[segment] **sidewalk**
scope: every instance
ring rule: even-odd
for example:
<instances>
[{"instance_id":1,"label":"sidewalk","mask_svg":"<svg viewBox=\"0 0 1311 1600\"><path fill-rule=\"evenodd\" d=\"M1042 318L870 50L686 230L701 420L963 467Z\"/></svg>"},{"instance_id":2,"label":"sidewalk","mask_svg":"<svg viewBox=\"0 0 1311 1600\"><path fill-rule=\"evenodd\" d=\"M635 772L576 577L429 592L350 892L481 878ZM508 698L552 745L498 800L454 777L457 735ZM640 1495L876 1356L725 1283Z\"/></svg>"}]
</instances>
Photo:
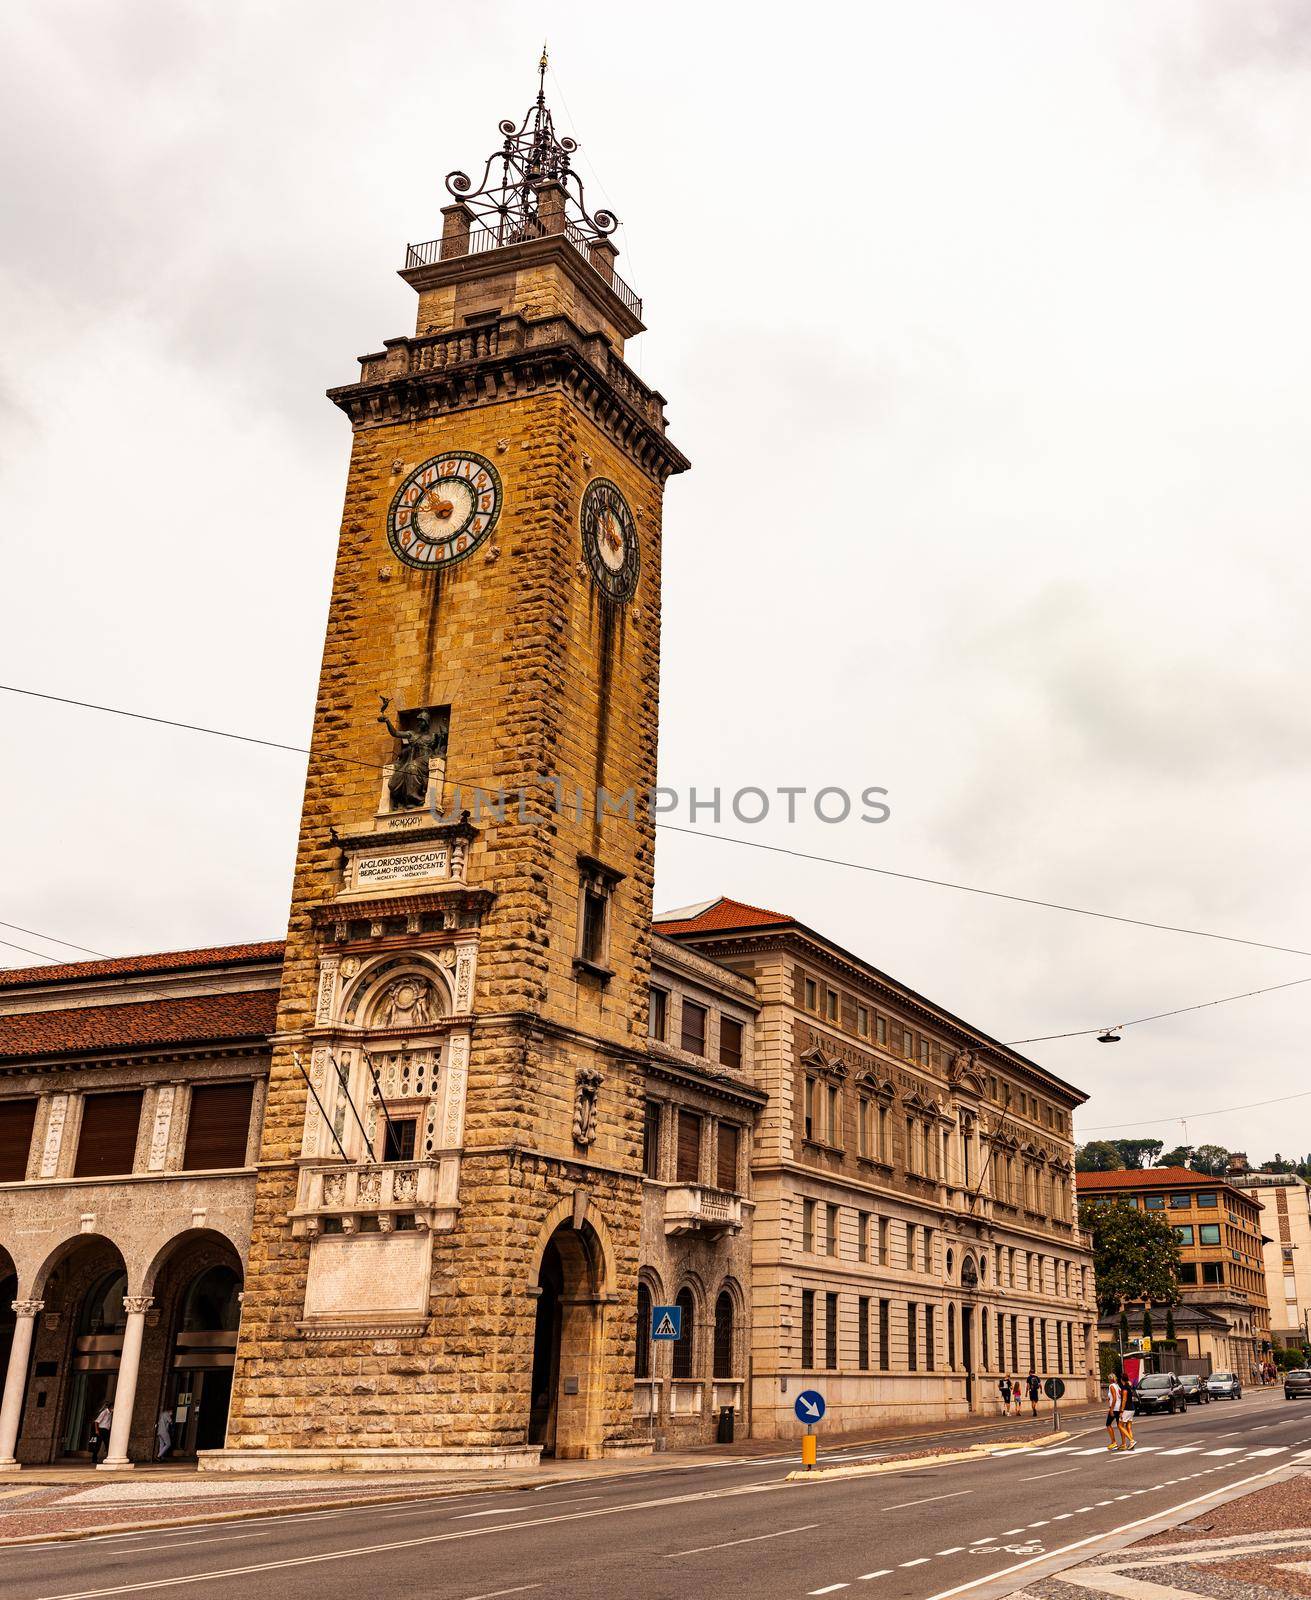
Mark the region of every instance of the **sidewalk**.
<instances>
[{"instance_id":1,"label":"sidewalk","mask_svg":"<svg viewBox=\"0 0 1311 1600\"><path fill-rule=\"evenodd\" d=\"M800 1463L798 1440L754 1440L731 1446L706 1446L689 1451L615 1460L545 1462L535 1469L470 1473L368 1473L297 1475L278 1473L251 1477L201 1476L193 1466L144 1466L118 1476L83 1467L31 1468L0 1474L0 1544L86 1537L95 1533L245 1519L253 1516L378 1504L448 1495L527 1491L554 1483L637 1476L780 1461L780 1470ZM1001 1418L929 1428L912 1426L821 1437L820 1463L833 1454L867 1445L888 1447L887 1461L914 1460L983 1443L1035 1442L1052 1434L1051 1407L1038 1420ZM1091 1412L1061 1409L1062 1427Z\"/></svg>"}]
</instances>

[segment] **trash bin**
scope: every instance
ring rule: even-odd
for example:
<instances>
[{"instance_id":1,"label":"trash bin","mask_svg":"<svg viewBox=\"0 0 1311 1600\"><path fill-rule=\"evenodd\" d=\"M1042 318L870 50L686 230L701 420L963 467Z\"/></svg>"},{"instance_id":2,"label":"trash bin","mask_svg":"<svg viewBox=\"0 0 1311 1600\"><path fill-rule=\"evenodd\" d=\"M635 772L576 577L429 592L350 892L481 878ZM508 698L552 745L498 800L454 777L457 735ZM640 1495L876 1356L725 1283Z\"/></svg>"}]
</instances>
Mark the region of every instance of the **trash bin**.
<instances>
[{"instance_id":1,"label":"trash bin","mask_svg":"<svg viewBox=\"0 0 1311 1600\"><path fill-rule=\"evenodd\" d=\"M716 1442L721 1444L734 1442L734 1431L735 1411L733 1406L726 1406L719 1409Z\"/></svg>"}]
</instances>

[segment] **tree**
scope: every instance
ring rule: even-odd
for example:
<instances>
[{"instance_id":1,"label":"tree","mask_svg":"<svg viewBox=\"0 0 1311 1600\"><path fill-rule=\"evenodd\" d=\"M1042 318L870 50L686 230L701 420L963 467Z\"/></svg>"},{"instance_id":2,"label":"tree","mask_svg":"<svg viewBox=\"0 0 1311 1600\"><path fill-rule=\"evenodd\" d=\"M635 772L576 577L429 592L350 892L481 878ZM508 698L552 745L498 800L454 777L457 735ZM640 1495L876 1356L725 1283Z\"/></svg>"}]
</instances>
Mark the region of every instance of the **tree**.
<instances>
[{"instance_id":1,"label":"tree","mask_svg":"<svg viewBox=\"0 0 1311 1600\"><path fill-rule=\"evenodd\" d=\"M1109 1141L1092 1141L1076 1148L1075 1171L1088 1172L1097 1172L1123 1170L1125 1164L1115 1144Z\"/></svg>"},{"instance_id":2,"label":"tree","mask_svg":"<svg viewBox=\"0 0 1311 1600\"><path fill-rule=\"evenodd\" d=\"M1213 1144L1204 1144L1196 1148L1192 1165L1194 1170L1207 1175L1220 1176L1226 1171L1231 1153L1223 1147Z\"/></svg>"},{"instance_id":3,"label":"tree","mask_svg":"<svg viewBox=\"0 0 1311 1600\"><path fill-rule=\"evenodd\" d=\"M1154 1332L1154 1328L1150 1305L1150 1303L1144 1307L1142 1322L1142 1335L1144 1339L1152 1339Z\"/></svg>"},{"instance_id":4,"label":"tree","mask_svg":"<svg viewBox=\"0 0 1311 1600\"><path fill-rule=\"evenodd\" d=\"M1262 1172L1282 1174L1292 1174L1296 1172L1296 1168L1293 1162L1286 1160L1277 1151L1274 1157L1262 1163L1258 1169Z\"/></svg>"},{"instance_id":5,"label":"tree","mask_svg":"<svg viewBox=\"0 0 1311 1600\"><path fill-rule=\"evenodd\" d=\"M1166 1339L1169 1344L1173 1346L1177 1344L1177 1338L1173 1312L1173 1309L1167 1307L1166 1322Z\"/></svg>"},{"instance_id":6,"label":"tree","mask_svg":"<svg viewBox=\"0 0 1311 1600\"><path fill-rule=\"evenodd\" d=\"M1124 1167L1128 1169L1145 1169L1154 1164L1163 1147L1163 1142L1159 1140L1140 1139L1119 1139L1112 1142L1119 1153Z\"/></svg>"},{"instance_id":7,"label":"tree","mask_svg":"<svg viewBox=\"0 0 1311 1600\"><path fill-rule=\"evenodd\" d=\"M1194 1158L1195 1150L1192 1145L1180 1145L1159 1157L1158 1165L1164 1167L1190 1167Z\"/></svg>"},{"instance_id":8,"label":"tree","mask_svg":"<svg viewBox=\"0 0 1311 1600\"><path fill-rule=\"evenodd\" d=\"M1127 1349L1130 1337L1127 1313L1121 1310L1119 1321L1119 1345L1121 1350Z\"/></svg>"},{"instance_id":9,"label":"tree","mask_svg":"<svg viewBox=\"0 0 1311 1600\"><path fill-rule=\"evenodd\" d=\"M1178 1302L1177 1269L1181 1253L1173 1228L1164 1217L1139 1211L1121 1202L1106 1207L1085 1202L1079 1208L1080 1227L1092 1237L1098 1301L1103 1314L1108 1314L1132 1301L1155 1302L1168 1306Z\"/></svg>"}]
</instances>

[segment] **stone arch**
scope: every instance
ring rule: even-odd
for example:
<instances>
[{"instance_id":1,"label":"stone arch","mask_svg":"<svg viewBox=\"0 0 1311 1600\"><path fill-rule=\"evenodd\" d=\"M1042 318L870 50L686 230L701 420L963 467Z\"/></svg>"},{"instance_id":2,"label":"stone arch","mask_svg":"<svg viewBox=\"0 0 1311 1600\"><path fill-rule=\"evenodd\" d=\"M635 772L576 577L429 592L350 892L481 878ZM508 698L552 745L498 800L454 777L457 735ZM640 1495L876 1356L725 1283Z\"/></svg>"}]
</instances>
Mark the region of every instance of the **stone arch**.
<instances>
[{"instance_id":1,"label":"stone arch","mask_svg":"<svg viewBox=\"0 0 1311 1600\"><path fill-rule=\"evenodd\" d=\"M560 1459L578 1459L599 1455L603 1447L605 1373L603 1363L605 1306L613 1300L606 1288L612 1273L603 1223L570 1199L554 1209L543 1228L531 1275L530 1290L536 1301L527 1439Z\"/></svg>"},{"instance_id":2,"label":"stone arch","mask_svg":"<svg viewBox=\"0 0 1311 1600\"><path fill-rule=\"evenodd\" d=\"M698 1368L704 1364L703 1348L705 1340L700 1335L701 1308L703 1304L690 1280L684 1280L675 1295L674 1302L681 1310L681 1325L680 1338L673 1343L671 1353L671 1376L678 1380L689 1380L699 1377Z\"/></svg>"},{"instance_id":3,"label":"stone arch","mask_svg":"<svg viewBox=\"0 0 1311 1600\"><path fill-rule=\"evenodd\" d=\"M588 1204L584 1209L579 1231L588 1231L594 1237L598 1248L596 1293L602 1297L614 1294L614 1267L616 1252L609 1229L602 1215ZM528 1282L529 1292L540 1288L542 1263L548 1248L557 1233L567 1225L572 1228L575 1211L574 1197L564 1197L549 1211L540 1228Z\"/></svg>"},{"instance_id":4,"label":"stone arch","mask_svg":"<svg viewBox=\"0 0 1311 1600\"><path fill-rule=\"evenodd\" d=\"M186 1251L189 1246L207 1243L219 1250L228 1252L240 1268L244 1268L241 1244L221 1228L208 1226L201 1228L190 1228L172 1235L160 1244L141 1275L141 1294L153 1294L156 1286L168 1266Z\"/></svg>"},{"instance_id":5,"label":"stone arch","mask_svg":"<svg viewBox=\"0 0 1311 1600\"><path fill-rule=\"evenodd\" d=\"M342 1000L340 1011L341 1021L351 1025L379 1028L400 1027L422 1028L453 1013L455 996L455 970L447 968L424 952L384 953L366 964L352 981ZM399 993L408 979L413 989L426 991L431 1001L426 1010L405 1002L406 997ZM403 1020L408 1014L415 1014L412 1021Z\"/></svg>"},{"instance_id":6,"label":"stone arch","mask_svg":"<svg viewBox=\"0 0 1311 1600\"><path fill-rule=\"evenodd\" d=\"M727 1380L740 1376L746 1370L743 1355L745 1340L747 1336L746 1317L746 1300L736 1279L726 1275L716 1292L713 1311L713 1335L711 1347L711 1374L714 1379ZM723 1315L727 1311L727 1333Z\"/></svg>"},{"instance_id":7,"label":"stone arch","mask_svg":"<svg viewBox=\"0 0 1311 1600\"><path fill-rule=\"evenodd\" d=\"M978 1262L972 1252L964 1252L961 1259L961 1287L968 1290L978 1288L980 1279Z\"/></svg>"},{"instance_id":8,"label":"stone arch","mask_svg":"<svg viewBox=\"0 0 1311 1600\"><path fill-rule=\"evenodd\" d=\"M128 1260L128 1253L119 1242L109 1234L98 1229L96 1231L71 1235L51 1248L32 1276L32 1293L34 1298L43 1298L57 1281L61 1269L69 1260L83 1251L98 1245L106 1246L117 1256L129 1278L129 1286L132 1292L137 1292L136 1284L132 1283Z\"/></svg>"}]
</instances>

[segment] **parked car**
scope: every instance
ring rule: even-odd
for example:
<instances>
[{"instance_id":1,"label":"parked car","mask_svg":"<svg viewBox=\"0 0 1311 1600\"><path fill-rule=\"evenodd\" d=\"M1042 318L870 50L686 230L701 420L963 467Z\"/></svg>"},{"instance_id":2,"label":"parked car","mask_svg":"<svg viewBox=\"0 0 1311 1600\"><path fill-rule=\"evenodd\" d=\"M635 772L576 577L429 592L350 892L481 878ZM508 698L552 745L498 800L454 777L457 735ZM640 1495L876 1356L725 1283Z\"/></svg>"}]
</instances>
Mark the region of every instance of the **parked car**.
<instances>
[{"instance_id":1,"label":"parked car","mask_svg":"<svg viewBox=\"0 0 1311 1600\"><path fill-rule=\"evenodd\" d=\"M1284 1393L1286 1399L1303 1398L1311 1398L1311 1369L1304 1368L1300 1369L1290 1369L1284 1373Z\"/></svg>"},{"instance_id":2,"label":"parked car","mask_svg":"<svg viewBox=\"0 0 1311 1600\"><path fill-rule=\"evenodd\" d=\"M1212 1397L1236 1400L1241 1399L1242 1395L1241 1384L1236 1374L1229 1372L1217 1372L1211 1374L1207 1381L1207 1386Z\"/></svg>"},{"instance_id":3,"label":"parked car","mask_svg":"<svg viewBox=\"0 0 1311 1600\"><path fill-rule=\"evenodd\" d=\"M1210 1390L1200 1374L1181 1374L1180 1379L1187 1402L1197 1404L1209 1404L1211 1399Z\"/></svg>"},{"instance_id":4,"label":"parked car","mask_svg":"<svg viewBox=\"0 0 1311 1600\"><path fill-rule=\"evenodd\" d=\"M1185 1412L1187 1405L1187 1394L1183 1384L1175 1373L1152 1373L1141 1378L1135 1387L1133 1398L1133 1409L1139 1415L1156 1412L1175 1414Z\"/></svg>"}]
</instances>

